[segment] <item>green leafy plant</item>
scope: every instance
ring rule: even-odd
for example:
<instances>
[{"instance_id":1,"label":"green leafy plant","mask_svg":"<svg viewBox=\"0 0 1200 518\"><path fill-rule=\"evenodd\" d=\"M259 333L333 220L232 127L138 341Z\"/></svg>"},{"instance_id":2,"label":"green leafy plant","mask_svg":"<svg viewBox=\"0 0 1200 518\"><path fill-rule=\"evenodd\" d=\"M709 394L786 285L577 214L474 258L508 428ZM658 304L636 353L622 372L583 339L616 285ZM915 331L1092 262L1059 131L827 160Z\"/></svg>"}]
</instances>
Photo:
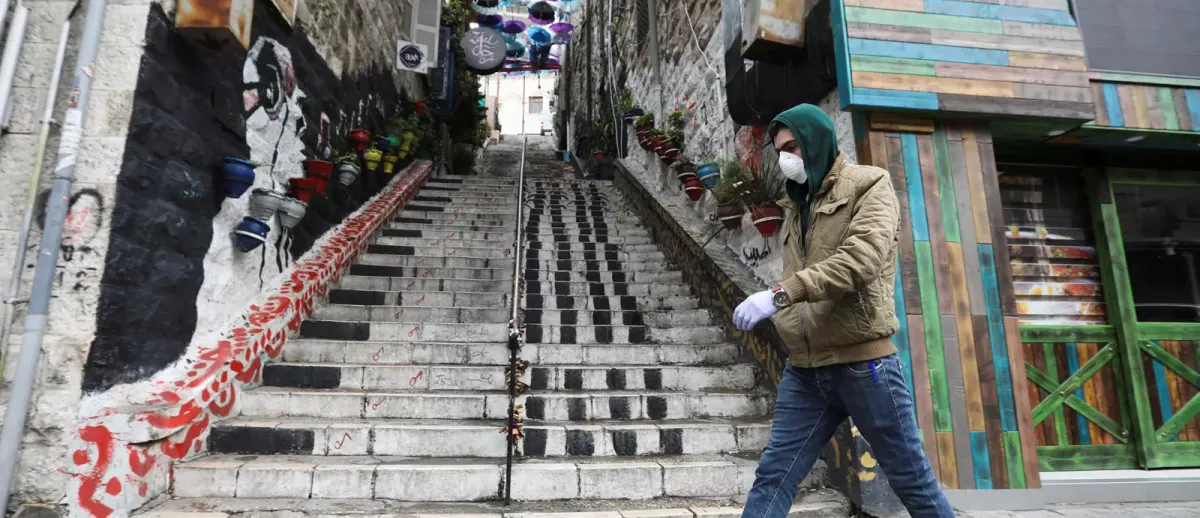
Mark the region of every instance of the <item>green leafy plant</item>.
<instances>
[{"instance_id":1,"label":"green leafy plant","mask_svg":"<svg viewBox=\"0 0 1200 518\"><path fill-rule=\"evenodd\" d=\"M734 202L738 200L738 186L742 184L746 181L746 176L740 164L735 159L728 158L717 161L721 174L720 179L717 184L712 190L714 196L719 204L726 204Z\"/></svg>"},{"instance_id":2,"label":"green leafy plant","mask_svg":"<svg viewBox=\"0 0 1200 518\"><path fill-rule=\"evenodd\" d=\"M681 109L675 109L668 117L668 126L672 129L682 132L686 125L686 113Z\"/></svg>"},{"instance_id":3,"label":"green leafy plant","mask_svg":"<svg viewBox=\"0 0 1200 518\"><path fill-rule=\"evenodd\" d=\"M784 180L780 178L773 178L751 171L743 170L744 179L735 185L736 198L744 204L751 207L770 205L775 203L784 195Z\"/></svg>"},{"instance_id":4,"label":"green leafy plant","mask_svg":"<svg viewBox=\"0 0 1200 518\"><path fill-rule=\"evenodd\" d=\"M600 118L591 125L592 148L593 152L602 152L611 154L615 152L615 143L614 134L611 122L604 118Z\"/></svg>"},{"instance_id":5,"label":"green leafy plant","mask_svg":"<svg viewBox=\"0 0 1200 518\"><path fill-rule=\"evenodd\" d=\"M635 119L635 125L639 127L653 127L655 123L655 118L653 113L647 113Z\"/></svg>"},{"instance_id":6,"label":"green leafy plant","mask_svg":"<svg viewBox=\"0 0 1200 518\"><path fill-rule=\"evenodd\" d=\"M623 115L633 109L634 102L632 94L629 90L623 88L619 90L617 97L617 112Z\"/></svg>"}]
</instances>

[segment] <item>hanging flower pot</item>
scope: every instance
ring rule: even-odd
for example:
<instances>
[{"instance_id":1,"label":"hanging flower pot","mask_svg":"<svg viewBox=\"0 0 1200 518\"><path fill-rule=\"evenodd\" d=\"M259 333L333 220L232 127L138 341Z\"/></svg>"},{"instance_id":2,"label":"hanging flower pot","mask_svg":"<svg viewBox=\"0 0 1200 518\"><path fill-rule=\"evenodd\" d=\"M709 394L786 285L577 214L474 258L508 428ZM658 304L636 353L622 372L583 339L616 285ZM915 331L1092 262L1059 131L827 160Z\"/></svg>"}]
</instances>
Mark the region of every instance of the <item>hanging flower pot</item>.
<instances>
[{"instance_id":1,"label":"hanging flower pot","mask_svg":"<svg viewBox=\"0 0 1200 518\"><path fill-rule=\"evenodd\" d=\"M753 207L751 214L752 221L755 226L763 237L771 237L776 233L782 224L783 218L783 210L778 205L772 204Z\"/></svg>"},{"instance_id":2,"label":"hanging flower pot","mask_svg":"<svg viewBox=\"0 0 1200 518\"><path fill-rule=\"evenodd\" d=\"M686 182L689 177L696 177L696 168L691 162L684 160L673 165L678 179L681 183Z\"/></svg>"},{"instance_id":3,"label":"hanging flower pot","mask_svg":"<svg viewBox=\"0 0 1200 518\"><path fill-rule=\"evenodd\" d=\"M295 198L285 197L280 204L278 214L281 225L286 229L291 230L303 219L306 213L307 205L303 202Z\"/></svg>"},{"instance_id":4,"label":"hanging flower pot","mask_svg":"<svg viewBox=\"0 0 1200 518\"><path fill-rule=\"evenodd\" d=\"M693 175L684 181L684 191L692 201L697 201L701 199L705 191L704 186L696 176Z\"/></svg>"},{"instance_id":5,"label":"hanging flower pot","mask_svg":"<svg viewBox=\"0 0 1200 518\"><path fill-rule=\"evenodd\" d=\"M352 185L357 179L360 173L360 169L358 165L351 161L344 161L339 166L338 170L339 174L338 178L341 185L346 186Z\"/></svg>"},{"instance_id":6,"label":"hanging flower pot","mask_svg":"<svg viewBox=\"0 0 1200 518\"><path fill-rule=\"evenodd\" d=\"M699 178L706 188L712 189L717 185L720 179L720 171L719 166L715 163L710 162L700 165L697 171Z\"/></svg>"},{"instance_id":7,"label":"hanging flower pot","mask_svg":"<svg viewBox=\"0 0 1200 518\"><path fill-rule=\"evenodd\" d=\"M352 129L350 135L355 151L364 151L367 147L370 141L370 133L364 129Z\"/></svg>"},{"instance_id":8,"label":"hanging flower pot","mask_svg":"<svg viewBox=\"0 0 1200 518\"><path fill-rule=\"evenodd\" d=\"M221 188L226 196L233 198L239 198L253 185L255 177L255 164L249 160L233 157L225 157L220 173L221 183Z\"/></svg>"},{"instance_id":9,"label":"hanging flower pot","mask_svg":"<svg viewBox=\"0 0 1200 518\"><path fill-rule=\"evenodd\" d=\"M663 155L660 158L664 165L671 166L676 161L675 157L671 156Z\"/></svg>"},{"instance_id":10,"label":"hanging flower pot","mask_svg":"<svg viewBox=\"0 0 1200 518\"><path fill-rule=\"evenodd\" d=\"M282 201L285 197L281 193L268 189L259 188L252 190L249 207L249 214L256 220L265 222L270 220L278 210Z\"/></svg>"},{"instance_id":11,"label":"hanging flower pot","mask_svg":"<svg viewBox=\"0 0 1200 518\"><path fill-rule=\"evenodd\" d=\"M289 182L292 192L292 196L301 201L307 204L316 192L318 180L311 178L291 178Z\"/></svg>"},{"instance_id":12,"label":"hanging flower pot","mask_svg":"<svg viewBox=\"0 0 1200 518\"><path fill-rule=\"evenodd\" d=\"M607 158L607 153L603 151L596 151L593 155L595 159L599 161L608 159Z\"/></svg>"},{"instance_id":13,"label":"hanging flower pot","mask_svg":"<svg viewBox=\"0 0 1200 518\"><path fill-rule=\"evenodd\" d=\"M716 217L726 229L734 230L740 227L742 218L745 213L745 208L739 203L734 201L729 203L719 204L716 209Z\"/></svg>"},{"instance_id":14,"label":"hanging flower pot","mask_svg":"<svg viewBox=\"0 0 1200 518\"><path fill-rule=\"evenodd\" d=\"M384 173L389 174L393 174L395 166L399 160L398 156L394 154L387 154L382 157Z\"/></svg>"},{"instance_id":15,"label":"hanging flower pot","mask_svg":"<svg viewBox=\"0 0 1200 518\"><path fill-rule=\"evenodd\" d=\"M416 134L410 131L404 133L402 142L400 144L400 148L401 152L399 155L401 159L405 158L411 150L411 146L416 139Z\"/></svg>"},{"instance_id":16,"label":"hanging flower pot","mask_svg":"<svg viewBox=\"0 0 1200 518\"><path fill-rule=\"evenodd\" d=\"M372 148L363 152L363 157L367 170L372 172L376 171L382 158L383 154L379 149Z\"/></svg>"},{"instance_id":17,"label":"hanging flower pot","mask_svg":"<svg viewBox=\"0 0 1200 518\"><path fill-rule=\"evenodd\" d=\"M266 242L270 229L269 224L248 216L243 218L242 222L236 227L233 233L235 236L235 247L242 252L250 252Z\"/></svg>"},{"instance_id":18,"label":"hanging flower pot","mask_svg":"<svg viewBox=\"0 0 1200 518\"><path fill-rule=\"evenodd\" d=\"M305 160L305 168L309 177L321 180L322 182L318 187L317 194L324 194L326 187L332 177L333 167L334 163L321 160Z\"/></svg>"},{"instance_id":19,"label":"hanging flower pot","mask_svg":"<svg viewBox=\"0 0 1200 518\"><path fill-rule=\"evenodd\" d=\"M392 150L391 143L388 137L381 136L376 139L375 147L385 154Z\"/></svg>"},{"instance_id":20,"label":"hanging flower pot","mask_svg":"<svg viewBox=\"0 0 1200 518\"><path fill-rule=\"evenodd\" d=\"M664 148L664 154L673 158L681 152L682 148L682 142L679 141L679 139L671 138L666 138Z\"/></svg>"}]
</instances>

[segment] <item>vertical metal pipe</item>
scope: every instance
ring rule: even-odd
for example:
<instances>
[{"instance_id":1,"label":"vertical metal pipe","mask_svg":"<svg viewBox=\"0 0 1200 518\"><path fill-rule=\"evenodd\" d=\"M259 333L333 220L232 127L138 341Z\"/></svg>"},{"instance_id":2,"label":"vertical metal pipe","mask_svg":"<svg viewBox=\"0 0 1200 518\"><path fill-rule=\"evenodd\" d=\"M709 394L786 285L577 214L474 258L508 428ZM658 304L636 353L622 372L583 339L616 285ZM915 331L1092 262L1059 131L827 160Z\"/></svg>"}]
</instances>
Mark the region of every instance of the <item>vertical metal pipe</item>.
<instances>
[{"instance_id":1,"label":"vertical metal pipe","mask_svg":"<svg viewBox=\"0 0 1200 518\"><path fill-rule=\"evenodd\" d=\"M510 354L507 381L509 395L507 437L506 469L504 491L505 506L511 504L512 472L512 465L516 439L515 432L518 425L515 415L515 400L517 396L516 383L518 379L517 370L518 353L521 346L520 339L520 329L521 325L519 309L521 300L522 268L521 252L523 248L524 171L527 142L527 135L522 135L523 140L519 164L518 188L516 201L517 209L514 234L513 253L514 260L513 283L510 302L512 306L510 318L510 326L508 344Z\"/></svg>"},{"instance_id":2,"label":"vertical metal pipe","mask_svg":"<svg viewBox=\"0 0 1200 518\"><path fill-rule=\"evenodd\" d=\"M11 97L12 86L17 62L21 51L29 14L29 9L22 4L18 3L12 20L0 65L0 113L7 112ZM7 126L7 116L3 116L3 125Z\"/></svg>"},{"instance_id":3,"label":"vertical metal pipe","mask_svg":"<svg viewBox=\"0 0 1200 518\"><path fill-rule=\"evenodd\" d=\"M661 66L658 44L657 17L657 0L645 0L648 4L648 28L650 32L647 39L649 40L651 61L652 65L654 82L659 86L659 95L660 107L665 110L665 101L663 90ZM663 119L665 119L665 111L661 114Z\"/></svg>"},{"instance_id":4,"label":"vertical metal pipe","mask_svg":"<svg viewBox=\"0 0 1200 518\"><path fill-rule=\"evenodd\" d=\"M68 210L68 205L90 92L94 64L99 46L107 0L89 0L76 62L78 66L75 76L72 100L64 116L54 181L45 215L44 229L33 280L33 286L18 363L0 439L0 509L6 511L28 410L36 377L42 339L45 333L50 299L62 240L64 223Z\"/></svg>"},{"instance_id":5,"label":"vertical metal pipe","mask_svg":"<svg viewBox=\"0 0 1200 518\"><path fill-rule=\"evenodd\" d=\"M26 206L15 256L4 301L0 301L0 372L6 364L8 339L11 329L13 308L19 303L20 286L33 217L37 191L43 167L44 158L52 124L52 118L70 30L70 22L66 21L63 25L42 118L38 145L34 163L33 175L30 179Z\"/></svg>"}]
</instances>

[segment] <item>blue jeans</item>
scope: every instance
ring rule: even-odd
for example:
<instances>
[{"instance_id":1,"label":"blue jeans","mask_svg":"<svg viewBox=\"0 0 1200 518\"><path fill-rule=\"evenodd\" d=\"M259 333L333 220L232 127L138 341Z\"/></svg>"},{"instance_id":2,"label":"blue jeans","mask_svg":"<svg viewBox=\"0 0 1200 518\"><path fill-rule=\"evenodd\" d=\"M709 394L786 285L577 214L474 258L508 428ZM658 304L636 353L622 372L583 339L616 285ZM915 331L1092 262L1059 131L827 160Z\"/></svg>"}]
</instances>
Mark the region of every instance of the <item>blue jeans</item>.
<instances>
[{"instance_id":1,"label":"blue jeans","mask_svg":"<svg viewBox=\"0 0 1200 518\"><path fill-rule=\"evenodd\" d=\"M922 449L912 398L903 378L900 362L895 354L878 360L809 369L788 365L779 386L772 429L741 518L786 518L801 482L811 469L823 448L848 415L869 444L892 489L914 518L952 518L956 515L944 494Z\"/></svg>"}]
</instances>

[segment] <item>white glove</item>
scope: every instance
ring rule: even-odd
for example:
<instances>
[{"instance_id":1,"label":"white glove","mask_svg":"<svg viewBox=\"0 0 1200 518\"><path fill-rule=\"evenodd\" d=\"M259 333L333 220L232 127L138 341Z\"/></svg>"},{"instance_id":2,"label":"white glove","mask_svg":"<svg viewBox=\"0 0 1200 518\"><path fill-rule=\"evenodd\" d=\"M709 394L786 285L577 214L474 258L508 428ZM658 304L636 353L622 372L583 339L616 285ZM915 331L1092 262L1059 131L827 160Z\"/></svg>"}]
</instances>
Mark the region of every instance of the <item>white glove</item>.
<instances>
[{"instance_id":1,"label":"white glove","mask_svg":"<svg viewBox=\"0 0 1200 518\"><path fill-rule=\"evenodd\" d=\"M756 293L750 296L737 307L734 314L733 322L736 328L742 331L748 331L752 329L761 321L774 315L778 310L773 301L775 292L768 290Z\"/></svg>"}]
</instances>

